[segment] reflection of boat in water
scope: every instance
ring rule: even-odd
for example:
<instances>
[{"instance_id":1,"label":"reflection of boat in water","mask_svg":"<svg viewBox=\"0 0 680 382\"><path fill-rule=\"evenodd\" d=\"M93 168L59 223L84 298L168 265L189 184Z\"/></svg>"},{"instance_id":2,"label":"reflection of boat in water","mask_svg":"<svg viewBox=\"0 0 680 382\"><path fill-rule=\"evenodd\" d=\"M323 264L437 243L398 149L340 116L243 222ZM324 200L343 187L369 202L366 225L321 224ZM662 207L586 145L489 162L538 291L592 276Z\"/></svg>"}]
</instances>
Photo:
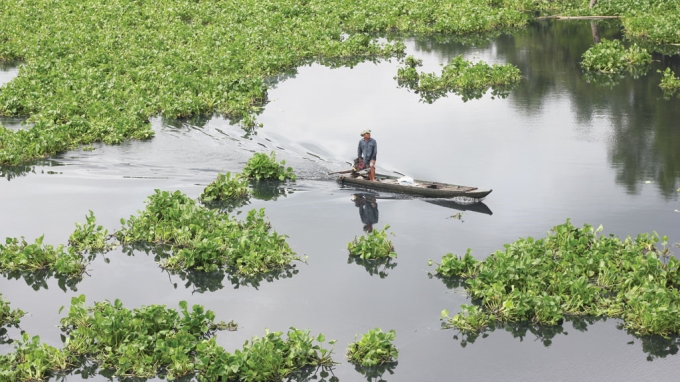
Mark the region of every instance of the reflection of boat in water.
<instances>
[{"instance_id":1,"label":"reflection of boat in water","mask_svg":"<svg viewBox=\"0 0 680 382\"><path fill-rule=\"evenodd\" d=\"M470 204L464 204L458 203L454 200L440 199L423 199L425 202L444 207L458 210L463 211L468 211L485 214L492 215L493 213L488 206L481 202L474 203Z\"/></svg>"},{"instance_id":2,"label":"reflection of boat in water","mask_svg":"<svg viewBox=\"0 0 680 382\"><path fill-rule=\"evenodd\" d=\"M398 177L376 174L376 181L370 181L361 176L348 176L342 175L338 177L337 181L342 184L353 185L369 189L381 190L404 194L414 195L426 198L445 198L464 197L476 199L482 199L492 192L492 190L481 190L475 187L471 187L449 184L419 180L414 180L413 184L409 185L399 184Z\"/></svg>"}]
</instances>

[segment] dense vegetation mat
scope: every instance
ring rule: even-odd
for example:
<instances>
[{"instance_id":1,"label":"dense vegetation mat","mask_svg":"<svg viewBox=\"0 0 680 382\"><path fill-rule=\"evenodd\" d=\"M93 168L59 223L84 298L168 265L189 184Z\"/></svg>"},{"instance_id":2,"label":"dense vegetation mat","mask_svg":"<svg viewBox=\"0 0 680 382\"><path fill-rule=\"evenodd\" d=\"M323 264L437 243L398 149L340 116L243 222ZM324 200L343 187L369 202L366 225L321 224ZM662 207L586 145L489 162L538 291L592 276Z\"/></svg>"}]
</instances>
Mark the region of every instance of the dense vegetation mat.
<instances>
[{"instance_id":1,"label":"dense vegetation mat","mask_svg":"<svg viewBox=\"0 0 680 382\"><path fill-rule=\"evenodd\" d=\"M623 240L613 236L600 236L601 227L597 230L588 225L576 229L568 220L566 224L554 227L548 237L536 240L530 237L506 245L504 251L496 251L483 261L476 261L469 252L461 257L450 254L443 257L435 272L441 276L465 279L465 289L478 304L463 305L460 313L451 318L446 310L441 313L445 326L455 327L463 331L480 331L496 322L530 322L547 325L561 324L566 316L600 316L621 318L625 328L639 335L657 334L664 337L680 333L680 263L666 248L666 237L663 238L663 248L656 247L659 237L655 234L644 234Z\"/></svg>"},{"instance_id":2,"label":"dense vegetation mat","mask_svg":"<svg viewBox=\"0 0 680 382\"><path fill-rule=\"evenodd\" d=\"M171 256L163 260L161 265L166 268L176 270L194 269L201 271L214 271L219 269L228 268L239 274L248 276L285 268L292 262L301 259L291 249L286 241L286 236L272 231L269 223L265 218L263 209L249 211L245 220L240 221L218 211L208 209L179 191L173 192L156 190L148 199L146 209L127 219L121 219L123 227L114 234L122 244L146 243L171 247Z\"/></svg>"},{"instance_id":3,"label":"dense vegetation mat","mask_svg":"<svg viewBox=\"0 0 680 382\"><path fill-rule=\"evenodd\" d=\"M149 116L181 117L216 112L242 121L245 127L254 127L254 116L266 100L265 77L283 73L307 62L346 57L389 57L404 51L404 44L383 44L367 33L391 31L469 33L523 25L530 19L523 11L532 2L515 0L467 0L414 2L405 0L335 1L254 0L205 2L116 0L104 3L92 0L32 1L7 0L0 3L0 61L22 60L19 76L0 90L0 116L29 116L34 125L31 129L19 131L0 129L0 164L14 164L53 154L92 142L118 143L126 139L144 139L154 136L149 124Z\"/></svg>"},{"instance_id":4,"label":"dense vegetation mat","mask_svg":"<svg viewBox=\"0 0 680 382\"><path fill-rule=\"evenodd\" d=\"M199 305L189 308L186 302L180 302L180 312L161 305L152 305L134 309L125 308L119 300L99 302L92 307L85 306L85 296L73 297L67 316L61 320L62 329L65 333L65 346L60 349L41 343L39 337L31 337L25 333L15 346L14 351L0 356L0 380L23 381L46 380L57 372L68 373L84 362L93 362L101 369L121 378L131 377L150 378L160 375L170 380L183 376L194 377L202 381L274 381L283 380L297 370L308 366L326 367L332 365L331 351L320 347L325 340L323 334L313 338L308 331L291 328L284 340L282 332L266 332L262 338L256 337L246 342L241 350L229 353L217 344L213 335L216 330L236 330L236 323L214 322L215 314Z\"/></svg>"}]
</instances>

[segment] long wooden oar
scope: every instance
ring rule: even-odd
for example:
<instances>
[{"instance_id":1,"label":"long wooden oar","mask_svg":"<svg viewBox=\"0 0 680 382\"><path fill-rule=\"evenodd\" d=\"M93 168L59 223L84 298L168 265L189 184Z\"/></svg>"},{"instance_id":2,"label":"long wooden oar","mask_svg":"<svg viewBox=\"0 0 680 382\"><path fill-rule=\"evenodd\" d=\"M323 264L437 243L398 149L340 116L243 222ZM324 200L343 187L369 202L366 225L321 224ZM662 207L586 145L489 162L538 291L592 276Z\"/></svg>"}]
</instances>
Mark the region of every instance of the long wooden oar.
<instances>
[{"instance_id":1,"label":"long wooden oar","mask_svg":"<svg viewBox=\"0 0 680 382\"><path fill-rule=\"evenodd\" d=\"M328 173L328 175L339 174L351 173L355 171L354 169L352 169L348 170L340 171L336 172L332 172ZM359 170L362 171L364 170Z\"/></svg>"}]
</instances>

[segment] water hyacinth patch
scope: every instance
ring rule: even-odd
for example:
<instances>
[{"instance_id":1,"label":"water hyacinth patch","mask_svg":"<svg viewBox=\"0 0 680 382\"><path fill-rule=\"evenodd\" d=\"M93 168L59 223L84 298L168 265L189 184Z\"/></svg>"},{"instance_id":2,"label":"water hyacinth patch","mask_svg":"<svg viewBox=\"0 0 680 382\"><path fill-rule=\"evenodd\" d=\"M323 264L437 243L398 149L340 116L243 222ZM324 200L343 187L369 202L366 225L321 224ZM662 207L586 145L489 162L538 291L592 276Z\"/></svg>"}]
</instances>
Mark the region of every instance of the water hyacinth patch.
<instances>
[{"instance_id":1,"label":"water hyacinth patch","mask_svg":"<svg viewBox=\"0 0 680 382\"><path fill-rule=\"evenodd\" d=\"M71 247L66 248L62 245L54 246L43 243L44 236L40 236L33 244L29 244L22 236L20 240L16 238L6 238L4 245L0 244L0 272L23 271L53 270L58 273L72 277L80 277L86 266L86 260Z\"/></svg>"},{"instance_id":2,"label":"water hyacinth patch","mask_svg":"<svg viewBox=\"0 0 680 382\"><path fill-rule=\"evenodd\" d=\"M582 56L581 67L585 70L608 74L620 73L627 70L633 74L639 74L645 72L652 60L652 56L644 49L633 43L627 50L620 40L612 40L602 39L601 42L588 49Z\"/></svg>"},{"instance_id":3,"label":"water hyacinth patch","mask_svg":"<svg viewBox=\"0 0 680 382\"><path fill-rule=\"evenodd\" d=\"M680 99L680 78L676 77L673 72L670 68L666 68L662 73L660 70L658 72L662 74L662 78L659 86L663 90L664 98L668 100L676 95ZM677 190L680 192L680 189Z\"/></svg>"},{"instance_id":4,"label":"water hyacinth patch","mask_svg":"<svg viewBox=\"0 0 680 382\"><path fill-rule=\"evenodd\" d=\"M19 381L17 382L47 380L54 372L67 370L73 366L73 360L68 352L40 342L40 336L31 336L24 332L21 340L17 341L14 347L14 351L7 354L0 355L0 380L7 381Z\"/></svg>"},{"instance_id":5,"label":"water hyacinth patch","mask_svg":"<svg viewBox=\"0 0 680 382\"><path fill-rule=\"evenodd\" d=\"M331 3L323 1L307 1L304 5L292 0L283 0L273 3L259 0L230 3L217 2L153 1L134 3L119 0L104 4L93 0L52 2L45 0L30 2L8 0L0 4L0 61L23 60L19 76L0 90L0 115L29 116L34 127L25 131L0 130L0 163L18 163L34 158L48 156L94 142L119 143L126 139L145 139L154 136L147 119L155 114L171 118L214 113L225 115L249 128L256 126L255 117L267 100L267 87L264 78L283 73L305 63L352 57L390 57L403 52L405 44L398 42L382 43L371 33L395 30L422 33L428 32L471 33L525 25L530 17L525 11L531 4L523 0L502 0L491 3L486 0L414 3L406 0L382 0L358 3Z\"/></svg>"},{"instance_id":6,"label":"water hyacinth patch","mask_svg":"<svg viewBox=\"0 0 680 382\"><path fill-rule=\"evenodd\" d=\"M347 245L350 256L356 256L363 260L369 260L391 258L396 258L397 256L391 241L388 238L387 230L389 229L389 225L386 225L382 230L378 229L374 229L366 236L357 237Z\"/></svg>"},{"instance_id":7,"label":"water hyacinth patch","mask_svg":"<svg viewBox=\"0 0 680 382\"><path fill-rule=\"evenodd\" d=\"M216 180L209 184L204 190L199 198L203 202L224 201L224 200L247 199L249 196L248 185L247 181L236 174L232 177L231 173L227 172L226 174L218 174Z\"/></svg>"},{"instance_id":8,"label":"water hyacinth patch","mask_svg":"<svg viewBox=\"0 0 680 382\"><path fill-rule=\"evenodd\" d=\"M227 329L229 325L223 322L214 322L215 316L213 312L197 304L190 308L185 301L180 301L180 311L169 309L162 305L152 305L134 309L125 308L120 300L98 302L91 308L85 307L85 296L81 295L73 298L66 317L61 320L62 329L69 336L64 349L72 357L85 357L98 363L101 368L115 370L115 375L131 375L148 378L156 376L161 366L170 378L176 378L193 371L195 366L195 357L198 344L211 336L217 330Z\"/></svg>"},{"instance_id":9,"label":"water hyacinth patch","mask_svg":"<svg viewBox=\"0 0 680 382\"><path fill-rule=\"evenodd\" d=\"M295 180L296 176L293 171L292 167L285 167L285 160L282 160L279 164L276 160L275 152L271 152L269 156L263 153L255 153L248 161L241 174L246 178L257 180L274 180L283 181L287 179Z\"/></svg>"},{"instance_id":10,"label":"water hyacinth patch","mask_svg":"<svg viewBox=\"0 0 680 382\"><path fill-rule=\"evenodd\" d=\"M286 236L272 231L269 223L265 218L263 209L250 211L243 222L200 205L194 200L179 191L171 192L156 190L148 199L146 209L131 217L127 220L121 219L123 226L116 234L120 242L125 244L148 243L171 246L171 256L163 260L161 265L169 269L192 269L204 271L213 271L227 267L241 275L253 275L289 267L291 262L301 259L291 249L286 241Z\"/></svg>"},{"instance_id":11,"label":"water hyacinth patch","mask_svg":"<svg viewBox=\"0 0 680 382\"><path fill-rule=\"evenodd\" d=\"M347 350L347 357L350 362L368 367L388 363L392 363L396 361L398 357L398 350L392 343L396 337L396 333L393 329L385 333L379 328L375 328L362 335L358 341L349 344Z\"/></svg>"},{"instance_id":12,"label":"water hyacinth patch","mask_svg":"<svg viewBox=\"0 0 680 382\"><path fill-rule=\"evenodd\" d=\"M466 279L465 288L471 297L480 301L482 306L464 306L461 313L450 319L446 310L442 314L444 327L455 327L464 331L476 331L484 329L490 322L530 322L547 325L561 324L565 316L578 316L587 315L622 318L624 327L638 335L656 334L666 336L680 333L680 262L670 254L663 237L663 248L657 248L658 235L643 234L634 239L600 236L601 227L596 230L588 225L577 229L568 221L562 225L555 226L546 238L536 240L530 237L505 245L505 251L496 251L484 261L474 260L469 253L462 257L447 255L438 266L436 271L438 275Z\"/></svg>"},{"instance_id":13,"label":"water hyacinth patch","mask_svg":"<svg viewBox=\"0 0 680 382\"><path fill-rule=\"evenodd\" d=\"M245 343L242 349L231 354L215 344L213 340L204 342L198 349L196 369L200 372L198 376L200 381L214 381L218 380L233 381L284 381L294 372L305 367L315 367L330 368L334 363L331 357L332 351L322 347L326 337L321 333L316 337L311 336L309 330L302 330L291 327L287 333L287 339L282 338L283 333L266 330L263 338L255 337ZM331 340L328 344L332 345L337 341Z\"/></svg>"},{"instance_id":14,"label":"water hyacinth patch","mask_svg":"<svg viewBox=\"0 0 680 382\"><path fill-rule=\"evenodd\" d=\"M76 230L69 236L69 246L73 247L76 251L81 252L87 251L92 252L105 252L114 249L115 245L108 242L112 235L109 235L108 230L102 226L96 224L96 218L90 209L89 214L86 217L86 223L84 224L76 223Z\"/></svg>"},{"instance_id":15,"label":"water hyacinth patch","mask_svg":"<svg viewBox=\"0 0 680 382\"><path fill-rule=\"evenodd\" d=\"M72 298L68 313L61 321L65 344L61 350L41 343L39 337L30 337L25 333L12 352L0 356L0 377L13 381L31 381L47 379L59 371L67 371L82 363L94 363L108 375L120 378L165 378L172 380L182 377L195 378L201 381L272 381L283 380L295 371L308 367L328 368L334 364L331 358L332 351L324 348L325 337L321 334L315 337L310 332L291 327L284 340L282 332L266 332L262 338L255 337L245 343L242 349L229 353L216 343L214 335L216 330L235 330L236 323L215 322L215 313L198 305L191 307L184 301L179 302L179 311L160 305L143 306L135 309L127 309L119 300L98 302L91 307L85 306L85 295ZM332 345L336 341L327 341Z\"/></svg>"},{"instance_id":16,"label":"water hyacinth patch","mask_svg":"<svg viewBox=\"0 0 680 382\"><path fill-rule=\"evenodd\" d=\"M664 44L680 43L680 3L674 0L598 0L597 4L587 14L621 16L626 36L632 38L642 38Z\"/></svg>"},{"instance_id":17,"label":"water hyacinth patch","mask_svg":"<svg viewBox=\"0 0 680 382\"><path fill-rule=\"evenodd\" d=\"M441 77L433 73L419 73L416 68L422 65L422 61L410 56L405 59L405 66L398 69L396 79L399 86L407 88L420 95L422 100L429 104L450 93L460 95L464 101L481 98L490 89L493 97L504 98L508 96L511 89L518 84L521 79L521 73L518 67L511 64L498 65L500 64L489 65L483 62L472 63L461 56L456 57L443 67Z\"/></svg>"},{"instance_id":18,"label":"water hyacinth patch","mask_svg":"<svg viewBox=\"0 0 680 382\"><path fill-rule=\"evenodd\" d=\"M0 327L5 326L15 326L19 324L20 320L26 313L19 309L12 310L9 303L3 297L0 292Z\"/></svg>"}]
</instances>

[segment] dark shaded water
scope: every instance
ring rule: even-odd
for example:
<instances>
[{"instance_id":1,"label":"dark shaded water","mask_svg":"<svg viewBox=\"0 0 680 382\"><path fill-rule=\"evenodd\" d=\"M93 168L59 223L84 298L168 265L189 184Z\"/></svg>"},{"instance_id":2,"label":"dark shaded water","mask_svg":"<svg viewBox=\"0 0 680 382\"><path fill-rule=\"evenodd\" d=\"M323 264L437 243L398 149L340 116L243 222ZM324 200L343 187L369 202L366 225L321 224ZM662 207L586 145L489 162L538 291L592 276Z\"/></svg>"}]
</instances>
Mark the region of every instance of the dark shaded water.
<instances>
[{"instance_id":1,"label":"dark shaded water","mask_svg":"<svg viewBox=\"0 0 680 382\"><path fill-rule=\"evenodd\" d=\"M519 237L539 236L569 218L576 224L604 225L605 232L623 236L654 231L668 235L670 243L680 242L680 207L677 190L680 184L680 100L663 100L656 68L670 65L679 73L678 57L661 57L647 75L637 79L625 77L611 87L585 82L578 65L582 53L593 44L590 23L540 23L521 33L476 46L432 38L409 39L408 53L424 60L426 70L433 71L456 55L518 65L527 79L507 99L462 101L454 96L427 105L395 83L398 62L362 63L352 68L331 69L317 65L304 67L270 91L270 101L259 119L266 126L250 137L221 118L180 121L152 120L157 136L153 140L72 152L29 166L1 170L8 181L0 181L0 235L33 238L45 233L46 243L63 243L90 209L111 232L119 227L119 219L136 212L153 189L181 190L195 198L219 171L240 171L253 151L272 151L294 167L299 177L293 192L268 201L254 200L246 208L263 207L277 232L288 234L292 249L309 257L308 264L297 264L297 273L266 280L235 280L223 275L167 274L141 249L127 256L121 248L92 263L85 280L63 291L54 278L0 279L0 290L13 306L32 313L22 320L22 328L55 346L61 346L58 309L75 295L85 293L89 302L119 298L129 307L159 303L174 307L183 299L215 311L219 320L239 322L239 331L218 334L219 343L231 351L266 328L285 331L291 325L338 339L335 374L342 381L367 380L343 359L344 350L355 335L376 327L396 330L400 364L382 377L390 381L473 380L542 381L546 380L675 381L680 365L676 339L637 338L617 328L618 320L575 321L556 328L508 327L476 339L454 338L455 331L439 329L439 312L446 308L453 314L466 299L460 288L429 277L427 262L449 252L462 253L469 247L479 259ZM353 158L361 129L370 128L379 144L378 170L396 170L414 177L495 189L481 208L464 211L415 199L405 200L382 194L375 200L379 215L377 229L389 223L398 257L393 263L378 266L348 262L346 244L363 231L364 222L352 197L358 191L340 187L324 173L348 167L342 163ZM599 25L601 37L617 37L618 27ZM0 73L2 83L17 74L14 69Z\"/></svg>"}]
</instances>

